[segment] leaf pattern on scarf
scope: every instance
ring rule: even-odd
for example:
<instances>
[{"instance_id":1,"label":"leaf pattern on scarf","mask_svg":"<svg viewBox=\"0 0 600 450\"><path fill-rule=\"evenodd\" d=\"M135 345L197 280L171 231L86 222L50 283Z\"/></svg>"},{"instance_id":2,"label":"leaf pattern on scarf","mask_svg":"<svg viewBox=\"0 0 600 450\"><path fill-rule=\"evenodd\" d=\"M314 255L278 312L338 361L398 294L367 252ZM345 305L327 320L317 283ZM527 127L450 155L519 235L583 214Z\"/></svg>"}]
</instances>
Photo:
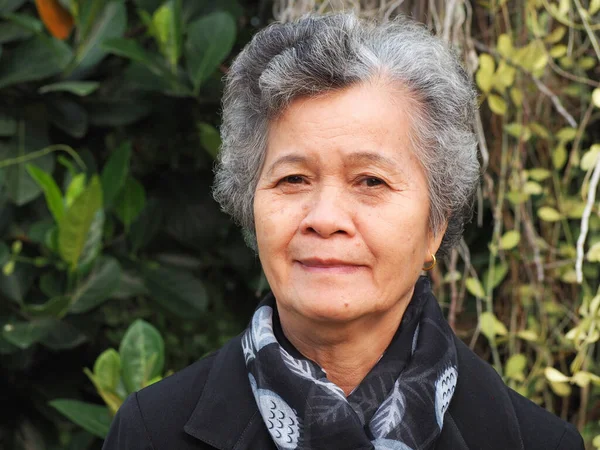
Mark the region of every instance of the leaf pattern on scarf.
<instances>
[{"instance_id":1,"label":"leaf pattern on scarf","mask_svg":"<svg viewBox=\"0 0 600 450\"><path fill-rule=\"evenodd\" d=\"M271 436L278 449L293 450L297 448L301 430L299 419L295 411L277 394L269 390L257 388L256 381L252 374L249 374L249 379L260 413Z\"/></svg>"},{"instance_id":2,"label":"leaf pattern on scarf","mask_svg":"<svg viewBox=\"0 0 600 450\"><path fill-rule=\"evenodd\" d=\"M420 328L420 324L417 324L417 326L413 336L412 343L411 351L411 355L414 355L415 350L416 350L418 339Z\"/></svg>"},{"instance_id":3,"label":"leaf pattern on scarf","mask_svg":"<svg viewBox=\"0 0 600 450\"><path fill-rule=\"evenodd\" d=\"M413 450L412 448L401 442L393 440L385 439L379 439L372 441L373 447L374 445L375 450Z\"/></svg>"},{"instance_id":4,"label":"leaf pattern on scarf","mask_svg":"<svg viewBox=\"0 0 600 450\"><path fill-rule=\"evenodd\" d=\"M242 348L246 364L250 361L255 358L255 353L253 349L253 345L250 330L247 330L244 334L242 338Z\"/></svg>"},{"instance_id":5,"label":"leaf pattern on scarf","mask_svg":"<svg viewBox=\"0 0 600 450\"><path fill-rule=\"evenodd\" d=\"M458 373L456 367L450 366L439 376L435 383L435 405L436 417L439 428L442 429L443 425L444 414L448 408L454 392L457 382Z\"/></svg>"},{"instance_id":6,"label":"leaf pattern on scarf","mask_svg":"<svg viewBox=\"0 0 600 450\"><path fill-rule=\"evenodd\" d=\"M327 379L324 380L317 378L313 365L309 361L297 359L291 355L282 347L280 347L281 356L286 365L292 372L301 377L311 380L316 384L322 386L329 391L345 402L348 402L342 389Z\"/></svg>"},{"instance_id":7,"label":"leaf pattern on scarf","mask_svg":"<svg viewBox=\"0 0 600 450\"><path fill-rule=\"evenodd\" d=\"M273 310L269 305L265 305L256 310L252 320L252 326L254 349L257 353L265 346L272 343L278 343L274 335L272 323Z\"/></svg>"},{"instance_id":8,"label":"leaf pattern on scarf","mask_svg":"<svg viewBox=\"0 0 600 450\"><path fill-rule=\"evenodd\" d=\"M378 438L384 438L399 425L402 420L406 409L406 401L404 396L400 389L400 378L395 383L392 391L376 412L371 421L369 427L374 436Z\"/></svg>"}]
</instances>

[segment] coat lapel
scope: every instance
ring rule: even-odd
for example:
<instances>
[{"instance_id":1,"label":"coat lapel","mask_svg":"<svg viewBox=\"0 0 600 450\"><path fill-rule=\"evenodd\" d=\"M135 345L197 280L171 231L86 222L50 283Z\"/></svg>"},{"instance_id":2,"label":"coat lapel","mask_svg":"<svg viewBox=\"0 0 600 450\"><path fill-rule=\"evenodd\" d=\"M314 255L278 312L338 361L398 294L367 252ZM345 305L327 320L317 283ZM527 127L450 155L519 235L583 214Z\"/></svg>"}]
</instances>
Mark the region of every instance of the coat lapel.
<instances>
[{"instance_id":1,"label":"coat lapel","mask_svg":"<svg viewBox=\"0 0 600 450\"><path fill-rule=\"evenodd\" d=\"M508 388L493 368L474 353L459 339L455 337L458 356L458 383L450 406L446 415L444 427L436 445L436 449L469 450L477 450L481 449L492 450L524 450L520 429L516 414L508 392Z\"/></svg>"},{"instance_id":2,"label":"coat lapel","mask_svg":"<svg viewBox=\"0 0 600 450\"><path fill-rule=\"evenodd\" d=\"M231 340L218 352L199 401L184 428L186 433L220 450L244 450L248 449L265 450L274 448L263 423L250 388L239 335Z\"/></svg>"}]
</instances>

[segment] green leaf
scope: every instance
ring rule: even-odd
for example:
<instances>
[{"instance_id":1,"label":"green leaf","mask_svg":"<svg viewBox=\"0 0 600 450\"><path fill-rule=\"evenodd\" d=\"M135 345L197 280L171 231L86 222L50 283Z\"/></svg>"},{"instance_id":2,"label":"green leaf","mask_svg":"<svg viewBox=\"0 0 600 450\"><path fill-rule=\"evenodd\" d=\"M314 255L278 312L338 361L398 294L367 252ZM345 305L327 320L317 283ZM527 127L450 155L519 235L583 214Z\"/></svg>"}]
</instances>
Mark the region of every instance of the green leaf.
<instances>
[{"instance_id":1,"label":"green leaf","mask_svg":"<svg viewBox=\"0 0 600 450\"><path fill-rule=\"evenodd\" d=\"M49 317L60 318L64 317L69 307L71 300L70 296L57 296L47 301L46 303L33 305L28 304L24 305L23 309L31 318L45 318Z\"/></svg>"},{"instance_id":2,"label":"green leaf","mask_svg":"<svg viewBox=\"0 0 600 450\"><path fill-rule=\"evenodd\" d=\"M7 341L21 349L26 349L47 337L50 332L55 325L55 320L46 318L44 319L39 319L28 322L23 322L9 323L5 324L2 330L2 335Z\"/></svg>"},{"instance_id":3,"label":"green leaf","mask_svg":"<svg viewBox=\"0 0 600 450\"><path fill-rule=\"evenodd\" d=\"M10 256L10 252L8 247L5 243L0 241L0 265L2 265L8 260Z\"/></svg>"},{"instance_id":4,"label":"green leaf","mask_svg":"<svg viewBox=\"0 0 600 450\"><path fill-rule=\"evenodd\" d=\"M155 55L147 51L134 40L133 39L117 38L104 41L103 48L111 53L131 60L142 64L155 74L168 79L177 82L177 78L169 71Z\"/></svg>"},{"instance_id":5,"label":"green leaf","mask_svg":"<svg viewBox=\"0 0 600 450\"><path fill-rule=\"evenodd\" d=\"M31 39L20 44L5 58L0 66L0 89L7 86L19 83L39 80L56 75L63 71L67 66L72 57L70 47L64 42L41 35L38 35Z\"/></svg>"},{"instance_id":6,"label":"green leaf","mask_svg":"<svg viewBox=\"0 0 600 450\"><path fill-rule=\"evenodd\" d=\"M43 86L37 91L41 94L45 94L51 92L67 92L82 97L89 95L94 92L99 88L100 84L99 82L89 81L62 81Z\"/></svg>"},{"instance_id":7,"label":"green leaf","mask_svg":"<svg viewBox=\"0 0 600 450\"><path fill-rule=\"evenodd\" d=\"M483 312L479 319L479 324L481 332L489 339L487 340L493 341L497 335L506 335L508 332L504 324L498 320L496 316L491 312Z\"/></svg>"},{"instance_id":8,"label":"green leaf","mask_svg":"<svg viewBox=\"0 0 600 450\"><path fill-rule=\"evenodd\" d=\"M144 281L150 297L165 309L180 317L193 319L202 317L207 305L207 294L204 285L201 280L197 278L190 273L182 270L176 270L164 267L154 270L147 268L142 271Z\"/></svg>"},{"instance_id":9,"label":"green leaf","mask_svg":"<svg viewBox=\"0 0 600 450\"><path fill-rule=\"evenodd\" d=\"M519 244L521 237L520 233L515 230L510 230L503 235L500 240L500 249L505 250L509 250L515 248Z\"/></svg>"},{"instance_id":10,"label":"green leaf","mask_svg":"<svg viewBox=\"0 0 600 450\"><path fill-rule=\"evenodd\" d=\"M194 91L198 93L202 84L214 72L230 53L235 42L236 34L236 25L234 19L226 12L214 12L199 19L189 24L187 32L187 37L185 48L187 63L187 71L194 87Z\"/></svg>"},{"instance_id":11,"label":"green leaf","mask_svg":"<svg viewBox=\"0 0 600 450\"><path fill-rule=\"evenodd\" d=\"M80 196L84 191L86 187L86 177L85 173L80 173L74 176L73 176L66 189L65 198L66 206L69 207L72 205L76 198Z\"/></svg>"},{"instance_id":12,"label":"green leaf","mask_svg":"<svg viewBox=\"0 0 600 450\"><path fill-rule=\"evenodd\" d=\"M0 160L16 158L22 158L33 152L40 150L48 145L48 138L41 126L35 122L20 122L17 133L5 148L5 155L0 148ZM0 170L0 179L3 172L6 178L5 181L6 193L9 199L18 206L24 205L35 199L41 194L42 190L27 172L25 164L16 164ZM49 154L38 158L31 160L30 164L34 165L48 173L52 173L54 166L54 156Z\"/></svg>"},{"instance_id":13,"label":"green leaf","mask_svg":"<svg viewBox=\"0 0 600 450\"><path fill-rule=\"evenodd\" d=\"M600 144L594 144L582 157L580 163L580 168L585 171L588 171L594 168L600 155Z\"/></svg>"},{"instance_id":14,"label":"green leaf","mask_svg":"<svg viewBox=\"0 0 600 450\"><path fill-rule=\"evenodd\" d=\"M10 13L20 8L27 0L0 0L0 14L5 14Z\"/></svg>"},{"instance_id":15,"label":"green leaf","mask_svg":"<svg viewBox=\"0 0 600 450\"><path fill-rule=\"evenodd\" d=\"M476 82L479 87L484 93L488 93L491 89L493 81L493 76L495 69L495 63L494 58L490 55L486 53L479 54L479 66L478 70L476 74Z\"/></svg>"},{"instance_id":16,"label":"green leaf","mask_svg":"<svg viewBox=\"0 0 600 450\"><path fill-rule=\"evenodd\" d=\"M555 209L551 207L546 207L546 206L538 209L537 213L538 217L544 221L549 222L555 222L559 220L561 220L562 217L560 213Z\"/></svg>"},{"instance_id":17,"label":"green leaf","mask_svg":"<svg viewBox=\"0 0 600 450\"><path fill-rule=\"evenodd\" d=\"M86 336L81 333L79 329L64 320L54 320L54 324L50 329L48 334L44 339L40 341L40 344L50 349L58 351L72 349L87 341Z\"/></svg>"},{"instance_id":18,"label":"green leaf","mask_svg":"<svg viewBox=\"0 0 600 450\"><path fill-rule=\"evenodd\" d=\"M600 262L600 242L598 242L591 246L586 255L587 260L591 262Z\"/></svg>"},{"instance_id":19,"label":"green leaf","mask_svg":"<svg viewBox=\"0 0 600 450\"><path fill-rule=\"evenodd\" d=\"M35 33L28 28L24 27L20 24L12 22L4 22L0 24L0 44L9 43L15 41L23 40L31 37Z\"/></svg>"},{"instance_id":20,"label":"green leaf","mask_svg":"<svg viewBox=\"0 0 600 450\"><path fill-rule=\"evenodd\" d=\"M488 98L488 105L491 111L498 115L503 115L506 113L507 107L506 103L503 98L495 94L491 94Z\"/></svg>"},{"instance_id":21,"label":"green leaf","mask_svg":"<svg viewBox=\"0 0 600 450\"><path fill-rule=\"evenodd\" d=\"M79 263L83 272L86 272L89 264L93 262L100 253L102 246L102 240L104 231L105 215L103 210L101 209L95 215L89 230L80 259Z\"/></svg>"},{"instance_id":22,"label":"green leaf","mask_svg":"<svg viewBox=\"0 0 600 450\"><path fill-rule=\"evenodd\" d=\"M485 292L482 285L481 284L476 278L467 278L466 282L465 280L465 285L468 291L474 296L478 298L485 298L486 296Z\"/></svg>"},{"instance_id":23,"label":"green leaf","mask_svg":"<svg viewBox=\"0 0 600 450\"><path fill-rule=\"evenodd\" d=\"M600 88L596 88L592 93L592 103L593 103L595 107L600 108Z\"/></svg>"},{"instance_id":24,"label":"green leaf","mask_svg":"<svg viewBox=\"0 0 600 450\"><path fill-rule=\"evenodd\" d=\"M31 165L27 165L26 168L29 174L43 190L48 208L57 223L59 223L62 219L64 215L64 205L61 191L54 180L52 176L36 166Z\"/></svg>"},{"instance_id":25,"label":"green leaf","mask_svg":"<svg viewBox=\"0 0 600 450\"><path fill-rule=\"evenodd\" d=\"M0 292L7 298L17 303L22 304L32 285L35 273L33 268L30 266L22 264L17 264L14 269L14 270L10 276L0 275Z\"/></svg>"},{"instance_id":26,"label":"green leaf","mask_svg":"<svg viewBox=\"0 0 600 450\"><path fill-rule=\"evenodd\" d=\"M115 290L119 287L121 275L121 269L120 265L116 259L108 256L98 260L93 270L77 289L73 295L73 300L69 312L76 314L87 312L97 307L109 298Z\"/></svg>"},{"instance_id":27,"label":"green leaf","mask_svg":"<svg viewBox=\"0 0 600 450\"><path fill-rule=\"evenodd\" d=\"M90 2L89 11L85 19L87 24L81 27L81 36L79 36L75 57L75 66L81 70L89 68L95 65L99 62L106 56L107 52L102 46L108 39L121 37L125 32L127 24L127 17L125 5L123 1L89 0L85 0ZM103 4L106 5L101 9Z\"/></svg>"},{"instance_id":28,"label":"green leaf","mask_svg":"<svg viewBox=\"0 0 600 450\"><path fill-rule=\"evenodd\" d=\"M0 113L0 137L9 137L15 135L17 131L17 121L12 117L1 112Z\"/></svg>"},{"instance_id":29,"label":"green leaf","mask_svg":"<svg viewBox=\"0 0 600 450\"><path fill-rule=\"evenodd\" d=\"M159 332L150 324L140 319L138 319L130 326L124 336L120 346L119 351L122 367L122 371L123 381L128 392L129 393L135 392L144 387L147 382L158 375L162 374L164 363L164 342Z\"/></svg>"},{"instance_id":30,"label":"green leaf","mask_svg":"<svg viewBox=\"0 0 600 450\"><path fill-rule=\"evenodd\" d=\"M541 168L540 168L529 169L528 174L529 178L539 182L543 181L551 176L551 172L549 170Z\"/></svg>"},{"instance_id":31,"label":"green leaf","mask_svg":"<svg viewBox=\"0 0 600 450\"><path fill-rule=\"evenodd\" d=\"M70 420L92 434L102 439L106 438L112 421L109 411L105 406L98 405L70 399L57 399L49 402L49 405L56 409Z\"/></svg>"},{"instance_id":32,"label":"green leaf","mask_svg":"<svg viewBox=\"0 0 600 450\"><path fill-rule=\"evenodd\" d=\"M47 104L50 122L61 130L75 138L81 138L86 135L88 128L88 114L84 107L77 102L71 99L62 97L53 97Z\"/></svg>"},{"instance_id":33,"label":"green leaf","mask_svg":"<svg viewBox=\"0 0 600 450\"><path fill-rule=\"evenodd\" d=\"M567 150L561 141L555 148L552 152L552 160L554 168L559 169L559 170L563 168L567 160Z\"/></svg>"},{"instance_id":34,"label":"green leaf","mask_svg":"<svg viewBox=\"0 0 600 450\"><path fill-rule=\"evenodd\" d=\"M146 200L145 191L143 185L132 177L130 175L126 181L120 196L115 206L115 213L125 226L128 231L131 224L139 215L145 206Z\"/></svg>"},{"instance_id":35,"label":"green leaf","mask_svg":"<svg viewBox=\"0 0 600 450\"><path fill-rule=\"evenodd\" d=\"M548 43L550 44L554 44L560 41L564 36L566 32L567 28L563 26L558 26L558 27L554 29L551 33L546 36L544 40Z\"/></svg>"},{"instance_id":36,"label":"green leaf","mask_svg":"<svg viewBox=\"0 0 600 450\"><path fill-rule=\"evenodd\" d=\"M121 190L129 173L129 169L132 149L131 148L131 142L127 141L114 150L110 156L104 167L101 177L103 192L104 203L105 207L110 206L113 202L117 195Z\"/></svg>"},{"instance_id":37,"label":"green leaf","mask_svg":"<svg viewBox=\"0 0 600 450\"><path fill-rule=\"evenodd\" d=\"M212 158L216 159L221 145L221 141L219 133L213 126L207 123L199 123L198 128L200 136L200 141L203 147Z\"/></svg>"},{"instance_id":38,"label":"green leaf","mask_svg":"<svg viewBox=\"0 0 600 450\"><path fill-rule=\"evenodd\" d=\"M566 382L570 381L570 378L562 373L556 369L552 367L546 367L544 371L544 373L547 379L552 382Z\"/></svg>"},{"instance_id":39,"label":"green leaf","mask_svg":"<svg viewBox=\"0 0 600 450\"><path fill-rule=\"evenodd\" d=\"M506 363L505 370L505 376L510 379L514 379L518 381L524 381L524 373L527 366L527 360L526 356L520 353L518 353L511 356Z\"/></svg>"},{"instance_id":40,"label":"green leaf","mask_svg":"<svg viewBox=\"0 0 600 450\"><path fill-rule=\"evenodd\" d=\"M87 187L82 194L78 196L70 207L69 207L59 225L59 233L58 237L59 251L62 258L66 262L74 269L77 265L84 248L89 231L96 214L102 207L102 191L99 178L94 176Z\"/></svg>"},{"instance_id":41,"label":"green leaf","mask_svg":"<svg viewBox=\"0 0 600 450\"><path fill-rule=\"evenodd\" d=\"M577 134L577 130L575 128L569 127L564 127L559 130L555 135L558 140L563 142L564 143L571 141L575 138Z\"/></svg>"},{"instance_id":42,"label":"green leaf","mask_svg":"<svg viewBox=\"0 0 600 450\"><path fill-rule=\"evenodd\" d=\"M512 86L514 82L516 72L515 68L502 61L499 65L497 70L493 77L493 85L495 89L499 92L504 93L506 89Z\"/></svg>"},{"instance_id":43,"label":"green leaf","mask_svg":"<svg viewBox=\"0 0 600 450\"><path fill-rule=\"evenodd\" d=\"M115 349L109 348L111 349L106 350L96 359L93 371L96 381L100 386L104 390L115 392L121 377L121 362L119 354Z\"/></svg>"},{"instance_id":44,"label":"green leaf","mask_svg":"<svg viewBox=\"0 0 600 450\"><path fill-rule=\"evenodd\" d=\"M156 199L151 198L146 204L144 208L136 220L132 223L129 235L133 251L136 252L140 250L152 240L160 230L163 223L163 211L160 202Z\"/></svg>"},{"instance_id":45,"label":"green leaf","mask_svg":"<svg viewBox=\"0 0 600 450\"><path fill-rule=\"evenodd\" d=\"M4 14L3 17L12 23L21 27L35 34L42 33L44 26L42 22L36 18L28 14L16 13Z\"/></svg>"},{"instance_id":46,"label":"green leaf","mask_svg":"<svg viewBox=\"0 0 600 450\"><path fill-rule=\"evenodd\" d=\"M508 272L508 264L501 262L494 267L493 277L491 281L491 290L495 289L503 281L506 276ZM484 291L487 291L488 278L489 274L489 269L483 274L484 286L485 286Z\"/></svg>"},{"instance_id":47,"label":"green leaf","mask_svg":"<svg viewBox=\"0 0 600 450\"><path fill-rule=\"evenodd\" d=\"M182 53L182 41L183 35L182 31L181 4L181 0L169 0L156 10L153 15L152 20L154 36L159 46L161 52L169 62L170 65L174 70L177 66Z\"/></svg>"},{"instance_id":48,"label":"green leaf","mask_svg":"<svg viewBox=\"0 0 600 450\"><path fill-rule=\"evenodd\" d=\"M500 55L505 58L510 59L514 51L512 41L510 35L504 33L498 37L497 46L497 50Z\"/></svg>"},{"instance_id":49,"label":"green leaf","mask_svg":"<svg viewBox=\"0 0 600 450\"><path fill-rule=\"evenodd\" d=\"M553 46L549 53L552 58L559 58L563 56L567 53L567 46L563 44Z\"/></svg>"}]
</instances>

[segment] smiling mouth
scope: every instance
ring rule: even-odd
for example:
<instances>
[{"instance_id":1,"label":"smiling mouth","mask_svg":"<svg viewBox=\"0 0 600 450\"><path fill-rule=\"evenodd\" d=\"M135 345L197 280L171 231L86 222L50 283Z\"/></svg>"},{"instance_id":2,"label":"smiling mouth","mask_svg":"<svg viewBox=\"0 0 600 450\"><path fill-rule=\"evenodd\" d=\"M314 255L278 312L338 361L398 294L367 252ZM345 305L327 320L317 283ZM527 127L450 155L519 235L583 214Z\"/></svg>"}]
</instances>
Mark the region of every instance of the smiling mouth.
<instances>
[{"instance_id":1,"label":"smiling mouth","mask_svg":"<svg viewBox=\"0 0 600 450\"><path fill-rule=\"evenodd\" d=\"M315 273L327 273L334 274L353 273L365 267L364 265L361 265L343 261L330 259L325 260L321 259L305 259L294 261L305 271Z\"/></svg>"}]
</instances>

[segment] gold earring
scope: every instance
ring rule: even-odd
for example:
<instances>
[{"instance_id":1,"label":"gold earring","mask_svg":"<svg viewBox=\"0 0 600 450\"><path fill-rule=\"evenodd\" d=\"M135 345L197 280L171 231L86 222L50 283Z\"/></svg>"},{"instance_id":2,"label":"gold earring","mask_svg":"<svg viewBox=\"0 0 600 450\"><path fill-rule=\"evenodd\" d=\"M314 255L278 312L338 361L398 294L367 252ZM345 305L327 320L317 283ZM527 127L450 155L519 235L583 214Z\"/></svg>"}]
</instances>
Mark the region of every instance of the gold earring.
<instances>
[{"instance_id":1,"label":"gold earring","mask_svg":"<svg viewBox=\"0 0 600 450\"><path fill-rule=\"evenodd\" d=\"M435 266L437 262L437 260L435 254L432 253L431 255L433 259L430 265L422 268L422 270L427 271L428 271L432 270Z\"/></svg>"}]
</instances>

